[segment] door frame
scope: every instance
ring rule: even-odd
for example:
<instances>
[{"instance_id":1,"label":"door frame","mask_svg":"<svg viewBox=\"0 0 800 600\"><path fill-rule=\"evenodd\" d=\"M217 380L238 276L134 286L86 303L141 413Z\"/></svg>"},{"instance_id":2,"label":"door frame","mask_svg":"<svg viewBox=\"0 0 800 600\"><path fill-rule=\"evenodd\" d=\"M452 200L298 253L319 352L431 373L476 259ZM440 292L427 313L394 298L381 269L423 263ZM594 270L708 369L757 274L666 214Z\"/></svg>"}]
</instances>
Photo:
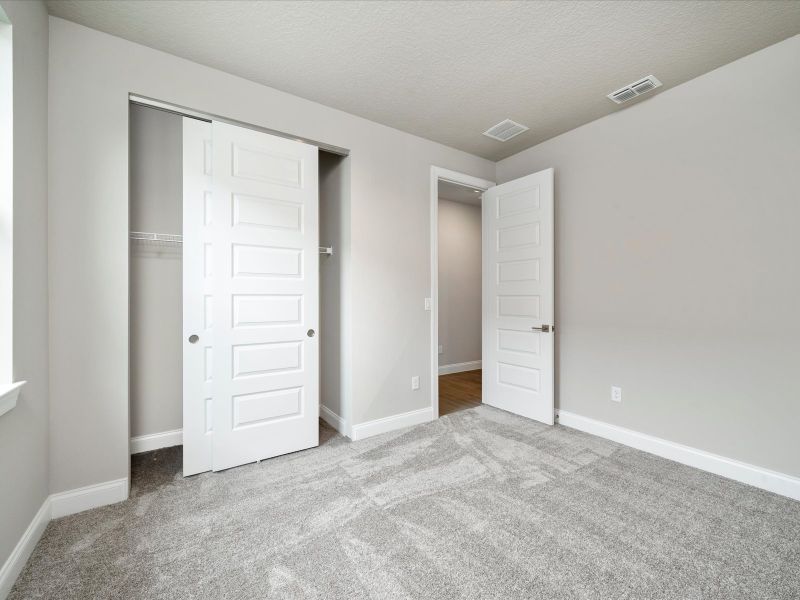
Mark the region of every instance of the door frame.
<instances>
[{"instance_id":1,"label":"door frame","mask_svg":"<svg viewBox=\"0 0 800 600\"><path fill-rule=\"evenodd\" d=\"M439 296L438 291L438 183L440 179L457 184L484 190L496 185L495 182L436 166L431 166L430 205L431 226L430 233L430 245L431 297L430 301L431 319L431 345L430 349L431 385L431 407L434 420L439 418L439 399L438 378L439 374L438 353Z\"/></svg>"}]
</instances>

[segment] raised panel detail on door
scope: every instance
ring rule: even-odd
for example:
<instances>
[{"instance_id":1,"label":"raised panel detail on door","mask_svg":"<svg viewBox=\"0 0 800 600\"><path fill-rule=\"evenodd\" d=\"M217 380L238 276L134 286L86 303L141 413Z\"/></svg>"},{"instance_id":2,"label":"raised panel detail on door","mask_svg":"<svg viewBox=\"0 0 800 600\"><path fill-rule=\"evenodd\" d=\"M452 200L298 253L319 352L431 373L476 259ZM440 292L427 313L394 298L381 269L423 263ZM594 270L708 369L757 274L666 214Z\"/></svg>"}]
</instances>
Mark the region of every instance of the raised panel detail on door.
<instances>
[{"instance_id":1,"label":"raised panel detail on door","mask_svg":"<svg viewBox=\"0 0 800 600\"><path fill-rule=\"evenodd\" d=\"M296 231L300 231L302 227L302 205L293 202L289 202L268 198L238 194L234 194L233 199L232 220L234 225L248 225Z\"/></svg>"},{"instance_id":2,"label":"raised panel detail on door","mask_svg":"<svg viewBox=\"0 0 800 600\"><path fill-rule=\"evenodd\" d=\"M234 143L232 147L233 157L233 177L259 180L264 182L299 188L302 187L303 160L293 155L284 155L255 148L244 147Z\"/></svg>"},{"instance_id":3,"label":"raised panel detail on door","mask_svg":"<svg viewBox=\"0 0 800 600\"><path fill-rule=\"evenodd\" d=\"M523 296L497 296L497 317L523 317L538 318L540 311L540 298L536 295L527 295Z\"/></svg>"},{"instance_id":4,"label":"raised panel detail on door","mask_svg":"<svg viewBox=\"0 0 800 600\"><path fill-rule=\"evenodd\" d=\"M208 397L205 401L205 433L210 435L213 431L213 420L212 399Z\"/></svg>"},{"instance_id":5,"label":"raised panel detail on door","mask_svg":"<svg viewBox=\"0 0 800 600\"><path fill-rule=\"evenodd\" d=\"M539 277L539 259L531 259L530 260L499 262L497 264L497 282L501 283L513 281L538 281Z\"/></svg>"},{"instance_id":6,"label":"raised panel detail on door","mask_svg":"<svg viewBox=\"0 0 800 600\"><path fill-rule=\"evenodd\" d=\"M540 351L540 337L532 335L527 331L503 330L502 329L497 331L497 349L500 351L506 351L531 354L538 354Z\"/></svg>"},{"instance_id":7,"label":"raised panel detail on door","mask_svg":"<svg viewBox=\"0 0 800 600\"><path fill-rule=\"evenodd\" d=\"M219 470L318 445L319 367L319 336L307 336L308 329L318 329L318 192L317 147L222 123L214 122L214 214L212 218L215 294L214 339L213 470Z\"/></svg>"},{"instance_id":8,"label":"raised panel detail on door","mask_svg":"<svg viewBox=\"0 0 800 600\"><path fill-rule=\"evenodd\" d=\"M500 251L523 247L534 247L540 245L540 225L537 221L531 223L517 224L501 228L497 230L497 249Z\"/></svg>"},{"instance_id":9,"label":"raised panel detail on door","mask_svg":"<svg viewBox=\"0 0 800 600\"><path fill-rule=\"evenodd\" d=\"M515 215L519 213L537 210L540 206L538 188L527 188L512 192L498 195L497 200L497 217L502 218Z\"/></svg>"},{"instance_id":10,"label":"raised panel detail on door","mask_svg":"<svg viewBox=\"0 0 800 600\"><path fill-rule=\"evenodd\" d=\"M552 425L554 416L553 377L554 343L552 330L544 332L542 325L553 326L554 304L553 169L544 171L490 188L483 194L483 297L483 402Z\"/></svg>"},{"instance_id":11,"label":"raised panel detail on door","mask_svg":"<svg viewBox=\"0 0 800 600\"><path fill-rule=\"evenodd\" d=\"M302 341L295 342L278 342L274 343L238 345L233 347L233 378L249 377L261 375L291 371L302 368Z\"/></svg>"},{"instance_id":12,"label":"raised panel detail on door","mask_svg":"<svg viewBox=\"0 0 800 600\"><path fill-rule=\"evenodd\" d=\"M302 271L303 253L302 249L270 247L271 246L233 244L233 277L302 277Z\"/></svg>"},{"instance_id":13,"label":"raised panel detail on door","mask_svg":"<svg viewBox=\"0 0 800 600\"><path fill-rule=\"evenodd\" d=\"M213 275L213 261L212 243L204 243L203 246L203 272L205 278L211 278Z\"/></svg>"},{"instance_id":14,"label":"raised panel detail on door","mask_svg":"<svg viewBox=\"0 0 800 600\"><path fill-rule=\"evenodd\" d=\"M293 325L302 323L303 310L302 295L282 295L250 294L248 295L234 295L232 315L233 327L247 327Z\"/></svg>"},{"instance_id":15,"label":"raised panel detail on door","mask_svg":"<svg viewBox=\"0 0 800 600\"><path fill-rule=\"evenodd\" d=\"M205 381L211 382L213 378L213 347L207 345L204 349L204 367Z\"/></svg>"},{"instance_id":16,"label":"raised panel detail on door","mask_svg":"<svg viewBox=\"0 0 800 600\"><path fill-rule=\"evenodd\" d=\"M213 326L213 301L212 296L208 295L204 295L204 325L206 330L210 330Z\"/></svg>"},{"instance_id":17,"label":"raised panel detail on door","mask_svg":"<svg viewBox=\"0 0 800 600\"><path fill-rule=\"evenodd\" d=\"M236 396L233 399L234 405L233 428L238 429L271 423L279 420L286 420L290 418L303 418L302 387L295 388Z\"/></svg>"},{"instance_id":18,"label":"raised panel detail on door","mask_svg":"<svg viewBox=\"0 0 800 600\"><path fill-rule=\"evenodd\" d=\"M539 391L539 384L540 374L538 369L531 368L500 362L498 364L497 377L498 383L506 385L534 391Z\"/></svg>"}]
</instances>

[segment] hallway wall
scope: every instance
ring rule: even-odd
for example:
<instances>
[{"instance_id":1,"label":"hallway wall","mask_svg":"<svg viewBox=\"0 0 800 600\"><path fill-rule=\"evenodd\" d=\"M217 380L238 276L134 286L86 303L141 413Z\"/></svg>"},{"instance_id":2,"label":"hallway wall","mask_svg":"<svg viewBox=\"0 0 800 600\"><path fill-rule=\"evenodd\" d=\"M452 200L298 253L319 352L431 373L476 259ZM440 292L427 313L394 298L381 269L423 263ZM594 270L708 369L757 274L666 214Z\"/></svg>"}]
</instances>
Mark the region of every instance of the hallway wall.
<instances>
[{"instance_id":1,"label":"hallway wall","mask_svg":"<svg viewBox=\"0 0 800 600\"><path fill-rule=\"evenodd\" d=\"M438 275L439 298L438 341L443 350L439 357L439 366L469 362L480 361L482 353L481 344L482 315L481 310L481 206L439 198L438 204L438 251L439 271Z\"/></svg>"}]
</instances>

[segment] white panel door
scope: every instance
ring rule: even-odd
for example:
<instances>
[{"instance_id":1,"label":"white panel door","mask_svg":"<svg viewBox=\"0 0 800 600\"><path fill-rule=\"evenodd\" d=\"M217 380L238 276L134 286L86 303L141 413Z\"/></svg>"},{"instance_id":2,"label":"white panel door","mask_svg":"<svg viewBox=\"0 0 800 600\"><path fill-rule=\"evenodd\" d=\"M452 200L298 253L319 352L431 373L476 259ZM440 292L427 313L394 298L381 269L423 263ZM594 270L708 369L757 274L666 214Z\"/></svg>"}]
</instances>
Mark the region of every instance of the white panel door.
<instances>
[{"instance_id":1,"label":"white panel door","mask_svg":"<svg viewBox=\"0 0 800 600\"><path fill-rule=\"evenodd\" d=\"M211 257L212 156L212 128L211 123L183 117L183 471L184 477L212 469L212 382L213 348L212 330L213 318L213 285Z\"/></svg>"},{"instance_id":2,"label":"white panel door","mask_svg":"<svg viewBox=\"0 0 800 600\"><path fill-rule=\"evenodd\" d=\"M483 195L482 221L483 235L483 320L483 403L549 424L554 423L554 250L553 169L549 169L490 188Z\"/></svg>"},{"instance_id":3,"label":"white panel door","mask_svg":"<svg viewBox=\"0 0 800 600\"><path fill-rule=\"evenodd\" d=\"M220 470L318 445L319 378L318 329L318 158L317 147L214 121L213 126L213 207L210 227L213 283L214 327L213 360L213 470Z\"/></svg>"}]
</instances>

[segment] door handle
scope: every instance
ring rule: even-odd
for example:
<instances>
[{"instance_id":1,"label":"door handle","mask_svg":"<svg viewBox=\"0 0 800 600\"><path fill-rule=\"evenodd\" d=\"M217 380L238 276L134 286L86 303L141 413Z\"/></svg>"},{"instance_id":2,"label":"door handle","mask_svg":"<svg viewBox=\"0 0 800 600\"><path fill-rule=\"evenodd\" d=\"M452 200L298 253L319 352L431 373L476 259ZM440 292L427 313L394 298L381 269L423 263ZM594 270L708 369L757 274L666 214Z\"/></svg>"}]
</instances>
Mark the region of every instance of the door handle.
<instances>
[{"instance_id":1,"label":"door handle","mask_svg":"<svg viewBox=\"0 0 800 600\"><path fill-rule=\"evenodd\" d=\"M191 344L195 344L199 339L199 336L195 335L197 334L193 334L189 336L188 340Z\"/></svg>"},{"instance_id":2,"label":"door handle","mask_svg":"<svg viewBox=\"0 0 800 600\"><path fill-rule=\"evenodd\" d=\"M555 330L555 326L553 326L546 324L541 325L543 326L537 327L535 326L530 328L534 331L539 331L545 333L554 332Z\"/></svg>"},{"instance_id":3,"label":"door handle","mask_svg":"<svg viewBox=\"0 0 800 600\"><path fill-rule=\"evenodd\" d=\"M315 330L313 329L309 329L307 332L307 336L310 338L314 337L315 333Z\"/></svg>"}]
</instances>

